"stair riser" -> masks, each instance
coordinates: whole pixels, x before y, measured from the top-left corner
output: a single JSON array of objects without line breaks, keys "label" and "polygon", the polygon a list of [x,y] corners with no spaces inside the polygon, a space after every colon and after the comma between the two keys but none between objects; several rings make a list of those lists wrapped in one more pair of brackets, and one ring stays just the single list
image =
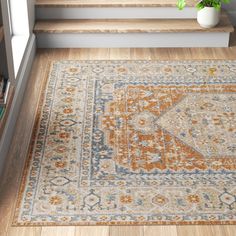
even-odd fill
[{"label": "stair riser", "polygon": [[151,19],[149,18],[156,19],[177,19],[196,18],[197,14],[196,8],[192,7],[188,7],[181,11],[174,7],[145,8],[145,7],[141,8],[137,7],[130,8],[125,8],[36,8],[36,19],[133,19],[142,18]]},{"label": "stair riser", "polygon": [[229,33],[200,33],[196,32],[192,33],[138,33],[116,34],[101,34],[97,33],[85,34],[52,34],[41,33],[37,34],[37,46],[40,48],[145,48],[168,47],[175,47],[179,48],[184,47],[228,47],[229,41]]}]

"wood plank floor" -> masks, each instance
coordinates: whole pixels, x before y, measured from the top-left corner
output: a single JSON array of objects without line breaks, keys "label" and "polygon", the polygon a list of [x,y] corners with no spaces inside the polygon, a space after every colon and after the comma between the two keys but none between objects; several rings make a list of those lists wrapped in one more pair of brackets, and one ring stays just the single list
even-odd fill
[{"label": "wood plank floor", "polygon": [[46,50],[44,49],[38,50],[23,102],[21,112],[18,118],[14,136],[4,171],[1,179],[0,194],[0,235],[3,236],[92,236],[236,236],[236,226],[219,225],[199,226],[130,226],[117,226],[65,227],[11,227],[12,216],[14,211],[16,196],[20,182],[21,174],[25,159],[35,116],[36,109],[41,89],[48,72],[48,65],[51,60],[70,59],[86,60],[103,59],[107,60],[120,59],[134,59],[170,60],[193,59],[236,59],[236,37],[234,37],[231,44],[232,48],[220,49],[210,49],[212,48],[202,49],[198,48],[192,49],[55,49]]}]

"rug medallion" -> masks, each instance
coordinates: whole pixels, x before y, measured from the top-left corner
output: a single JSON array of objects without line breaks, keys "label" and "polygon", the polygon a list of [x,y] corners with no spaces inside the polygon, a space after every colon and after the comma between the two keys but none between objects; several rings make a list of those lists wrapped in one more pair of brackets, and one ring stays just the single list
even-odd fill
[{"label": "rug medallion", "polygon": [[159,224],[236,224],[236,61],[69,61],[57,61],[52,63],[51,70],[39,110],[30,152],[23,179],[14,220],[14,225],[40,225]]}]

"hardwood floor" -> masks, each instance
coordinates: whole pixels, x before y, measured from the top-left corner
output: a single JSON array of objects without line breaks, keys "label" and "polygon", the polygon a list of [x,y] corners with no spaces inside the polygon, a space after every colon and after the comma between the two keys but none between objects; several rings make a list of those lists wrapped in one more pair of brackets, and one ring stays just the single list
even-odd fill
[{"label": "hardwood floor", "polygon": [[70,59],[88,60],[101,59],[109,60],[120,59],[130,59],[134,60],[139,59],[166,60],[197,59],[236,59],[236,37],[234,36],[231,44],[232,48],[220,49],[210,49],[212,48],[202,49],[198,48],[192,49],[62,49],[38,50],[27,89],[25,93],[21,111],[18,119],[14,135],[3,175],[1,179],[0,196],[0,236],[19,236],[97,236],[184,236],[234,236],[236,231],[236,226],[219,225],[198,226],[120,226],[62,227],[12,227],[11,222],[14,209],[17,192],[20,184],[21,173],[27,153],[27,148],[29,143],[37,106],[39,99],[40,92],[47,77],[49,63],[51,60]]}]

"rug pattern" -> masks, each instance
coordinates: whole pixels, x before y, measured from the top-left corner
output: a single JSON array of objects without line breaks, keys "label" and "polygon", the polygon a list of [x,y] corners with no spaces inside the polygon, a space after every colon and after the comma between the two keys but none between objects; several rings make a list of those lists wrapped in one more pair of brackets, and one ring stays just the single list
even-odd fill
[{"label": "rug pattern", "polygon": [[13,224],[18,225],[69,225],[126,224],[236,224],[236,61],[187,61],[183,62],[159,61],[58,61],[53,63],[42,103],[39,110],[29,158],[23,179]]}]

